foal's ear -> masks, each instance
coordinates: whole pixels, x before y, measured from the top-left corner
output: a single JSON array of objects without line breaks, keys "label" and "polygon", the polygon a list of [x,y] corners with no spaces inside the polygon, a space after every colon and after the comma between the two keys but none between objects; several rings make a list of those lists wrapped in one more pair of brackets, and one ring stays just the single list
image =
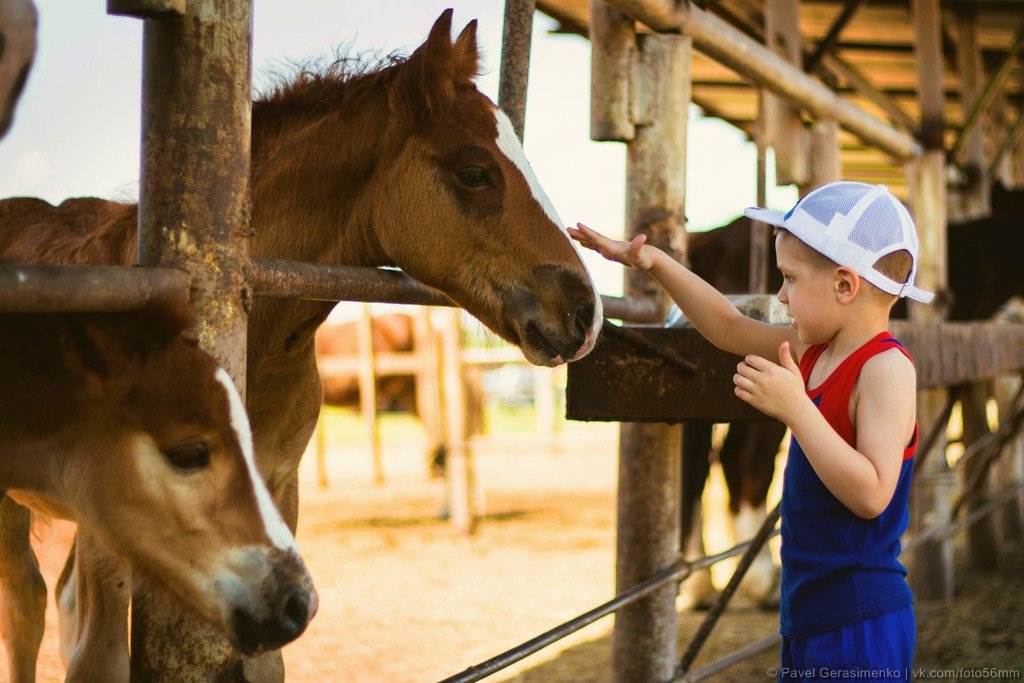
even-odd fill
[{"label": "foal's ear", "polygon": [[477,38],[477,20],[473,19],[462,31],[453,46],[454,76],[457,83],[470,83],[479,73],[479,56]]},{"label": "foal's ear", "polygon": [[125,324],[131,329],[127,336],[140,352],[144,353],[154,348],[159,348],[164,346],[195,323],[195,316],[189,304],[176,296],[169,295],[157,299],[136,313],[131,313]]},{"label": "foal's ear", "polygon": [[476,41],[476,21],[470,22],[453,46],[451,39],[452,9],[444,11],[434,24],[426,41],[414,51],[404,66],[404,73],[402,94],[416,117],[423,118],[451,104],[458,86],[468,85],[477,74],[478,56]]}]

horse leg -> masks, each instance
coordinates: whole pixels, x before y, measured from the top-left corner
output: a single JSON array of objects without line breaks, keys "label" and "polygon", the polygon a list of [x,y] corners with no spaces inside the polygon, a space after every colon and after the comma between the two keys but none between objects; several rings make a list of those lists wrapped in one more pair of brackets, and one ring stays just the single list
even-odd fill
[{"label": "horse leg", "polygon": [[[740,542],[751,539],[767,517],[766,502],[767,494],[774,475],[775,457],[786,428],[782,423],[732,423],[720,453],[720,459],[730,496],[729,508],[735,541]],[[738,589],[762,607],[769,609],[777,608],[779,603],[779,570],[775,567],[767,543],[757,555]]]},{"label": "horse leg", "polygon": [[46,587],[30,543],[31,514],[28,510],[4,494],[0,500],[0,625],[8,656],[9,680],[13,683],[31,683],[35,680],[36,662],[45,624]]},{"label": "horse leg", "polygon": [[77,607],[77,577],[75,560],[77,547],[77,534],[72,545],[67,559],[55,587],[59,622],[60,652],[62,662],[67,669],[73,654],[78,638]]},{"label": "horse leg", "polygon": [[[684,559],[693,560],[706,555],[703,538],[701,500],[710,468],[712,426],[711,422],[687,423],[683,428],[682,450],[681,505],[681,545]],[[708,609],[716,596],[716,591],[711,580],[710,570],[704,569],[693,574],[681,584],[679,602],[684,608]]]},{"label": "horse leg", "polygon": [[66,586],[73,586],[76,596],[75,606],[77,633],[65,680],[69,683],[101,681],[115,683],[129,680],[128,612],[131,589],[130,572],[126,563],[109,555],[89,530],[80,524],[75,544],[75,569]]}]

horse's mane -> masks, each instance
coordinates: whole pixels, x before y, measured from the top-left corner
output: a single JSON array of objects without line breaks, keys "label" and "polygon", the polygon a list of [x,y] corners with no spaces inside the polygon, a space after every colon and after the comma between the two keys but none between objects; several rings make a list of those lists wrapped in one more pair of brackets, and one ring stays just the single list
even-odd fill
[{"label": "horse's mane", "polygon": [[321,57],[287,65],[290,74],[278,71],[269,89],[258,94],[253,103],[253,119],[277,119],[299,115],[315,118],[351,104],[364,98],[367,94],[387,87],[395,76],[398,67],[406,63],[410,56],[394,53],[382,56],[361,54],[353,56],[338,52],[330,62]]}]

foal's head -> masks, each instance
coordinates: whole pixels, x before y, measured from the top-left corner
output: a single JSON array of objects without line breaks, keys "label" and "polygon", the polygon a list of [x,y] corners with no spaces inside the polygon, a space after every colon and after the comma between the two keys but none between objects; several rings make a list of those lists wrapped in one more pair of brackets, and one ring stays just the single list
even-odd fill
[{"label": "foal's head", "polygon": [[[507,116],[473,84],[479,67],[475,20],[452,43],[450,9],[437,20],[427,40],[409,58],[363,76],[346,76],[340,68],[326,74],[304,74],[255,106],[254,113],[254,172],[276,177],[286,155],[306,168],[303,181],[294,176],[279,194],[302,192],[303,202],[346,204],[334,210],[333,226],[345,221],[361,234],[352,249],[375,255],[362,261],[376,265],[397,265],[417,279],[443,291],[500,336],[520,346],[528,361],[551,366],[581,357],[591,350],[602,321],[601,303],[593,282],[554,208],[537,181]],[[280,143],[273,154],[255,153],[265,127],[283,138],[281,120],[290,113],[292,117],[290,143]],[[254,209],[262,219],[269,212],[262,182],[254,182]],[[272,220],[284,220],[287,212],[279,210]],[[279,206],[290,202],[289,197],[277,196]]]},{"label": "foal's head", "polygon": [[64,366],[81,380],[74,438],[80,446],[64,466],[64,485],[79,517],[110,549],[128,558],[143,577],[158,583],[224,631],[242,652],[277,648],[299,636],[316,610],[316,595],[289,530],[278,513],[254,461],[249,423],[240,397],[228,374],[182,332],[189,319],[179,307],[160,306],[139,313],[82,315],[61,330]]}]

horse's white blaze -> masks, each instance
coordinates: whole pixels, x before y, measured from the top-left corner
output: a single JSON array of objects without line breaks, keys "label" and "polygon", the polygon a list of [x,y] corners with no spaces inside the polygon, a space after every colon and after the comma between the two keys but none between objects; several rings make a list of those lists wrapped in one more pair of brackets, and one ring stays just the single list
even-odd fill
[{"label": "horse's white blaze", "polygon": [[223,368],[218,368],[216,378],[225,388],[230,407],[232,426],[236,433],[251,480],[260,513],[269,539],[278,548],[297,552],[296,542],[291,532],[280,515],[256,466],[254,457],[252,436],[249,421],[240,396],[231,378]]},{"label": "horse's white blaze", "polygon": [[[567,231],[552,203],[541,186],[526,157],[521,143],[508,116],[502,110],[495,108],[498,134],[496,142],[498,147],[519,170],[528,183],[532,195],[561,233],[571,244],[582,264],[583,260],[579,247],[569,236]],[[584,265],[587,276],[595,297],[595,314],[591,327],[586,336],[586,340],[577,357],[589,352],[600,331],[603,320],[602,300],[591,275]]]}]

